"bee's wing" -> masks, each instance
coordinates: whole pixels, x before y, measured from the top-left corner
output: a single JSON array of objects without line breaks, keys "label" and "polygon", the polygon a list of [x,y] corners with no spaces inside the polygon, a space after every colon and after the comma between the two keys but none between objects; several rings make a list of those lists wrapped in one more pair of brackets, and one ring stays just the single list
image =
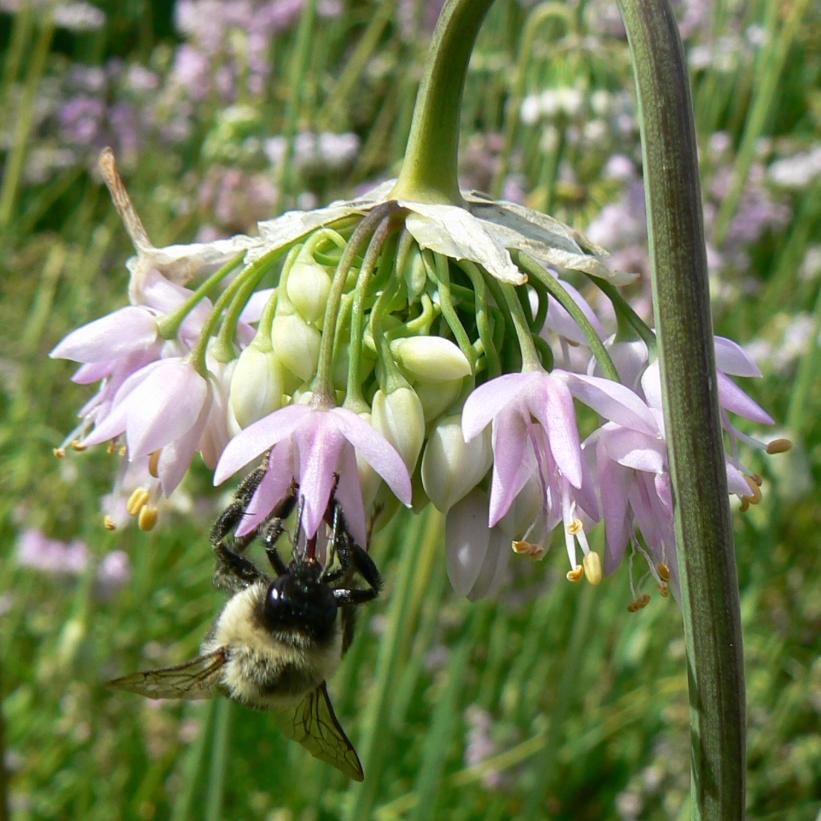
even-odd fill
[{"label": "bee's wing", "polygon": [[195,699],[212,697],[219,694],[220,671],[228,658],[226,648],[221,647],[212,652],[172,667],[139,672],[110,681],[109,686],[133,692],[153,699],[164,698],[174,698]]},{"label": "bee's wing", "polygon": [[306,695],[293,712],[275,714],[278,724],[287,737],[302,744],[313,756],[330,764],[355,781],[364,781],[364,773],[356,751],[336,718],[324,681],[317,688]]}]

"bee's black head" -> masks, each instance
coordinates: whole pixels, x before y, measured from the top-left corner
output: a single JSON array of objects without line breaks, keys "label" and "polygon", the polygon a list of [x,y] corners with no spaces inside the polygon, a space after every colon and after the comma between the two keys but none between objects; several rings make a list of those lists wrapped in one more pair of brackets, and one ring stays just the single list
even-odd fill
[{"label": "bee's black head", "polygon": [[313,639],[320,642],[331,638],[335,625],[337,606],[332,590],[320,580],[320,568],[314,567],[314,563],[301,563],[290,566],[289,572],[276,578],[268,588],[263,607],[263,617],[266,627],[273,631],[292,631],[306,634]]}]

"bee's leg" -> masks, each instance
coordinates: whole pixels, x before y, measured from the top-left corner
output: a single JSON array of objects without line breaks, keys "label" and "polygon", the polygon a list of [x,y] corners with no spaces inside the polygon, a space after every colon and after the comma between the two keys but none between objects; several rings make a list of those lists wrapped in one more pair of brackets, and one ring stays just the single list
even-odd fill
[{"label": "bee's leg", "polygon": [[293,510],[296,500],[295,485],[293,492],[275,507],[262,529],[262,540],[266,555],[273,568],[278,575],[285,575],[288,571],[287,566],[281,557],[276,547],[277,542],[285,530],[285,521],[290,515]]},{"label": "bee's leg", "polygon": [[333,593],[337,606],[362,604],[373,600],[378,596],[379,590],[375,588],[363,589],[359,589],[335,588]]},{"label": "bee's leg", "polygon": [[[239,486],[233,500],[225,510],[219,515],[210,532],[210,543],[215,547],[223,542],[231,532],[241,521],[246,512],[247,507],[265,474],[267,468],[263,467],[258,468],[248,475]],[[253,534],[243,542],[237,539],[235,546],[242,550],[252,540]]]},{"label": "bee's leg", "polygon": [[338,520],[335,515],[335,520],[341,529],[336,545],[341,567],[345,570],[352,569],[359,574],[374,592],[374,598],[382,586],[381,576],[374,562],[366,550],[356,543],[350,535],[345,525],[344,518],[337,504]]},{"label": "bee's leg", "polygon": [[216,587],[232,594],[240,592],[256,582],[267,578],[253,563],[241,555],[235,552],[223,544],[219,544],[214,547],[216,565],[213,582]]}]

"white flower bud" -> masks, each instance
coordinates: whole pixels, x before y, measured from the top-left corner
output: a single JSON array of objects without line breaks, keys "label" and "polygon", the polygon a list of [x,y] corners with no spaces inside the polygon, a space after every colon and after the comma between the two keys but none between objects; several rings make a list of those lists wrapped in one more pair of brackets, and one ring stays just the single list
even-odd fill
[{"label": "white flower bud", "polygon": [[487,472],[493,462],[489,428],[466,444],[463,437],[460,414],[442,418],[434,427],[429,436],[422,461],[421,475],[424,488],[431,502],[441,511],[446,512],[474,488]]},{"label": "white flower bud", "polygon": [[438,382],[457,379],[470,375],[471,371],[470,363],[456,344],[438,336],[417,336],[397,339],[391,343],[391,350],[400,365],[408,372],[419,379]]},{"label": "white flower bud", "polygon": [[242,351],[238,359],[231,378],[229,398],[229,407],[240,427],[244,428],[282,406],[283,382],[282,367],[277,357],[271,349],[264,350],[264,346],[258,345],[258,337]]},{"label": "white flower bud", "polygon": [[463,379],[433,382],[419,382],[413,385],[422,404],[425,420],[430,423],[453,406],[459,398],[463,385]]},{"label": "white flower bud", "polygon": [[288,298],[301,317],[310,322],[321,324],[331,284],[331,278],[326,269],[309,258],[305,259],[299,257],[288,272],[286,291]]},{"label": "white flower bud", "polygon": [[[360,485],[362,492],[363,501],[366,511],[371,507],[382,482],[381,478],[371,466],[357,454],[356,459]],[[358,416],[369,424],[373,424],[371,413],[358,413]]]},{"label": "white flower bud", "polygon": [[408,468],[409,473],[413,473],[424,441],[425,427],[423,408],[418,396],[412,388],[402,387],[388,394],[379,389],[374,396],[372,404],[372,424],[397,450]]},{"label": "white flower bud", "polygon": [[275,354],[284,367],[303,381],[307,381],[315,374],[318,360],[321,335],[317,329],[310,326],[296,314],[278,314],[273,321],[272,330],[272,343]]},{"label": "white flower bud", "polygon": [[456,593],[475,600],[496,592],[503,581],[511,552],[509,539],[497,528],[489,529],[487,525],[488,517],[487,495],[482,491],[475,490],[453,507],[446,517],[446,552],[448,576]]}]

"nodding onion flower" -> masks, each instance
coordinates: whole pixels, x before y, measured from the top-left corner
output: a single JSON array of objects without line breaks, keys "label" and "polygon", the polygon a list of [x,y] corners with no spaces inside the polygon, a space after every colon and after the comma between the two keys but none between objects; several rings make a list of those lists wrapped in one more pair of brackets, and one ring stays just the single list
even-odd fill
[{"label": "nodding onion flower", "polygon": [[[364,544],[375,521],[385,522],[400,505],[422,507],[428,500],[445,514],[449,575],[457,592],[476,599],[500,589],[519,554],[539,560],[559,529],[568,554],[568,579],[598,583],[618,566],[627,550],[647,560],[650,576],[664,592],[676,589],[671,494],[652,333],[617,290],[635,277],[608,269],[605,252],[560,222],[519,206],[467,192],[460,204],[418,202],[394,195],[391,181],[356,199],[309,212],[293,211],[259,225],[259,236],[156,249],[149,241],[107,152],[101,162],[103,173],[138,253],[130,262],[129,305],[71,332],[50,354],[81,363],[73,380],[100,388],[80,412],[81,422],[56,454],[104,443],[127,459],[106,502],[106,525],[115,528],[130,514],[144,529],[154,525],[161,500],[173,494],[199,452],[219,483],[262,459],[263,472],[235,533],[240,537],[258,527],[296,486],[305,538],[315,537],[333,496],[354,539]],[[719,390],[728,442],[727,469],[730,490],[750,505],[761,499],[760,479],[741,463],[738,444],[762,445],[732,425],[730,412],[764,424],[772,420],[729,379],[759,373],[736,343],[716,338]],[[597,522],[604,522],[603,564],[588,534]],[[603,422],[582,441],[578,428],[593,429],[594,411]],[[648,597],[636,587],[632,609]],[[786,448],[780,439],[769,451]]]}]

